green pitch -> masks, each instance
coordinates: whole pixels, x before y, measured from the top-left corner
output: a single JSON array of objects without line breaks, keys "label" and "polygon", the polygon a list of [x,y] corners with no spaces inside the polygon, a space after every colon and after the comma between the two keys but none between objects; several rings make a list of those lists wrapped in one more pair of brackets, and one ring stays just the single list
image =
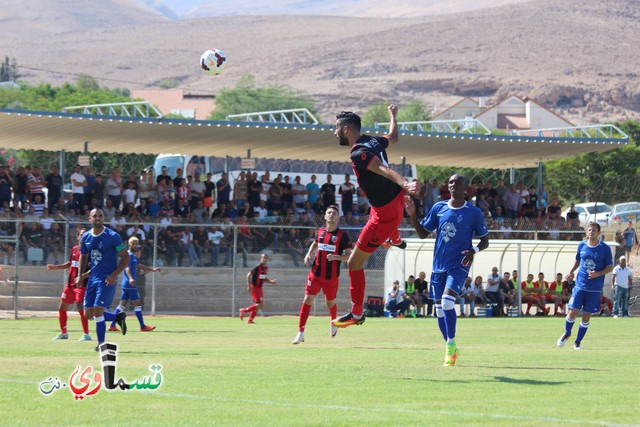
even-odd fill
[{"label": "green pitch", "polygon": [[[159,327],[152,333],[139,333],[134,316],[129,317],[130,332],[125,336],[108,332],[107,339],[118,344],[117,378],[160,386],[155,389],[105,391],[76,400],[67,383],[77,367],[91,367],[90,376],[102,371],[99,354],[92,351],[95,342],[76,342],[80,335],[78,317],[69,318],[70,340],[52,341],[57,332],[57,319],[0,320],[0,425],[249,425],[264,426],[335,425],[524,426],[615,426],[640,424],[639,319],[593,318],[581,351],[554,346],[565,325],[563,318],[459,319],[457,340],[462,354],[455,368],[442,367],[445,348],[434,319],[368,319],[364,325],[339,331],[335,340],[329,337],[328,317],[311,318],[305,334],[306,342],[299,345],[290,344],[297,331],[297,317],[257,317],[255,325],[248,325],[235,318],[199,318],[148,317],[148,322]],[[149,366],[160,364],[162,376],[154,379]]]}]

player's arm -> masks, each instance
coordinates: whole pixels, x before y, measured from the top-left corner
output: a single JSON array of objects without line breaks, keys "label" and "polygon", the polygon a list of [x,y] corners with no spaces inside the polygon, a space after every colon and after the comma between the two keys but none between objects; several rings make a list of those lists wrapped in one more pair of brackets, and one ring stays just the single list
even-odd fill
[{"label": "player's arm", "polygon": [[47,264],[47,270],[56,270],[65,269],[69,267],[71,265],[70,261],[68,261],[63,264]]},{"label": "player's arm", "polygon": [[462,252],[464,256],[462,262],[462,266],[470,266],[473,262],[475,254],[485,249],[489,246],[489,239],[488,234],[481,237],[479,244],[473,247]]},{"label": "player's arm", "polygon": [[409,195],[405,195],[405,209],[417,234],[418,234],[419,238],[423,239],[429,236],[430,232],[424,228],[417,217],[416,211],[416,207],[412,197]]},{"label": "player's arm", "polygon": [[589,279],[592,279],[598,277],[603,276],[609,273],[613,270],[614,266],[612,265],[608,265],[610,266],[606,266],[603,270],[597,271],[590,271],[589,274]]},{"label": "player's arm", "polygon": [[347,248],[342,254],[328,254],[327,256],[327,260],[330,261],[348,261],[349,257],[351,253],[351,248]]},{"label": "player's arm", "polygon": [[252,272],[254,271],[249,271],[246,276],[247,289],[248,293],[250,290],[251,282]]},{"label": "player's arm", "polygon": [[277,284],[278,282],[278,280],[276,279],[265,278],[265,281],[271,284]]},{"label": "player's arm", "polygon": [[305,265],[310,266],[311,264],[312,256],[316,251],[318,246],[317,241],[314,240],[310,246],[307,253],[304,258],[304,261]]},{"label": "player's arm", "polygon": [[390,118],[390,123],[389,132],[383,136],[389,141],[389,145],[395,145],[398,141],[398,129],[396,115],[397,115],[398,107],[391,103],[388,107]]},{"label": "player's arm", "polygon": [[134,284],[135,282],[135,280],[131,271],[131,269],[128,265],[124,270],[124,274],[129,278],[129,282],[130,284]]},{"label": "player's arm", "polygon": [[85,272],[86,262],[87,264],[88,255],[86,254],[81,254],[79,258],[78,274],[75,280],[75,282],[76,286],[81,285],[83,280],[84,280],[83,276]]},{"label": "player's arm", "polygon": [[151,267],[141,264],[139,264],[140,269],[146,272],[159,272],[162,270],[158,267]]},{"label": "player's arm", "polygon": [[576,260],[573,266],[569,272],[565,277],[568,283],[569,279],[570,281],[569,276],[571,275],[578,269],[580,264],[578,260]]},{"label": "player's arm", "polygon": [[419,191],[419,183],[416,181],[410,182],[403,177],[398,173],[383,164],[381,160],[377,156],[373,156],[367,165],[367,169],[372,172],[382,176],[395,183],[402,188],[409,194],[414,195],[418,195]]},{"label": "player's arm", "polygon": [[130,258],[126,247],[125,247],[116,254],[121,258],[116,268],[106,279],[107,285],[111,285],[115,284],[117,277],[124,269],[128,267],[128,265]]}]

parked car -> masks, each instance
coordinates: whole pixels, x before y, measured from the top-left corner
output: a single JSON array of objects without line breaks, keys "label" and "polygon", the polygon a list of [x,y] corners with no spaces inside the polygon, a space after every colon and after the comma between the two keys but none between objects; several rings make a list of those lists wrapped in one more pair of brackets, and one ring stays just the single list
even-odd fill
[{"label": "parked car", "polygon": [[614,205],[610,221],[611,225],[617,225],[621,224],[626,225],[628,221],[632,221],[637,222],[640,217],[640,202],[627,202],[625,203],[621,203]]},{"label": "parked car", "polygon": [[[581,226],[585,226],[590,222],[595,221],[603,227],[609,226],[609,220],[612,216],[612,208],[605,203],[599,202],[589,202],[587,203],[575,204],[574,210],[579,214],[579,217]],[[560,215],[566,219],[567,213],[570,209],[567,209]]]}]

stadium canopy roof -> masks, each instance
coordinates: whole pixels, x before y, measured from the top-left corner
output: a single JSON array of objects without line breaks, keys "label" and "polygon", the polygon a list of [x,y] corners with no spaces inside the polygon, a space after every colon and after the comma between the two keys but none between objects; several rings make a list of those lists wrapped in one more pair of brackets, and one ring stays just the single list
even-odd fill
[{"label": "stadium canopy roof", "polygon": [[[89,151],[145,154],[176,153],[209,156],[245,157],[249,149],[253,158],[275,158],[309,160],[344,161],[348,159],[348,149],[339,146],[333,134],[334,126],[237,122],[200,121],[158,118],[122,117],[0,109],[0,147],[37,150],[83,152],[85,140],[89,142]],[[561,138],[555,137],[478,135],[400,131],[400,142],[388,150],[390,163],[400,163],[403,155],[407,163],[420,165],[487,168],[496,169],[534,167],[536,163],[591,152],[604,152],[629,143],[628,139],[602,138]],[[382,134],[384,129],[363,129],[363,133]]]}]

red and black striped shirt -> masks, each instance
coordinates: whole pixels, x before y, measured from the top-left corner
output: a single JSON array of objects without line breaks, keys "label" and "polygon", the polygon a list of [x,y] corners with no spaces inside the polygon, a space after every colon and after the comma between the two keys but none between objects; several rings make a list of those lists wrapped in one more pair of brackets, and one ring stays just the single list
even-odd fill
[{"label": "red and black striped shirt", "polygon": [[316,241],[318,246],[316,256],[311,271],[315,276],[327,280],[331,280],[339,277],[339,272],[341,261],[327,261],[327,255],[331,254],[340,255],[347,249],[352,247],[352,243],[347,233],[339,229],[330,232],[324,226],[318,230]]},{"label": "red and black striped shirt", "polygon": [[267,277],[268,267],[261,264],[259,264],[251,270],[251,285],[257,287],[262,288],[264,282]]},{"label": "red and black striped shirt", "polygon": [[[69,259],[70,265],[68,272],[68,276],[67,285],[69,287],[75,287],[75,281],[78,275],[79,269],[79,262],[81,253],[79,244],[78,246],[74,246],[71,250],[71,254]],[[81,286],[85,286],[89,278],[85,278]]]}]

